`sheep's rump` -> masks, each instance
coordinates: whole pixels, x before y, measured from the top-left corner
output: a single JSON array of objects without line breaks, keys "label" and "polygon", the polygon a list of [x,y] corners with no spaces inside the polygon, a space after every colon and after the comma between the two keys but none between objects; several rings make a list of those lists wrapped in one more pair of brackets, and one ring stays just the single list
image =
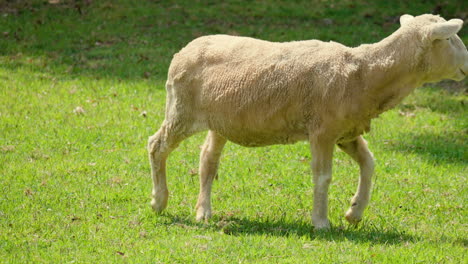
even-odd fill
[{"label": "sheep's rump", "polygon": [[[197,38],[175,55],[169,69],[167,86],[168,94],[168,108],[175,112],[182,110],[174,105],[181,104],[194,115],[197,122],[239,144],[252,146],[282,143],[291,143],[307,138],[308,127],[313,119],[321,119],[315,113],[324,110],[316,109],[315,104],[325,108],[323,100],[329,100],[330,96],[335,98],[340,96],[337,86],[332,84],[343,71],[339,66],[341,57],[337,53],[345,53],[346,47],[337,43],[327,43],[316,40],[281,43],[276,43],[249,38],[220,35]],[[331,56],[339,59],[330,60]]]}]

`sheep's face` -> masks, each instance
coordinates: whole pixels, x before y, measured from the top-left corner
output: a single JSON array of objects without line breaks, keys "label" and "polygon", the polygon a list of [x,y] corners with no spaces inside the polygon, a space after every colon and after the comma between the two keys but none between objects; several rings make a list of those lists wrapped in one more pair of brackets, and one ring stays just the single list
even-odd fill
[{"label": "sheep's face", "polygon": [[431,55],[430,57],[431,73],[433,73],[435,78],[439,79],[450,79],[460,81],[464,79],[468,73],[468,51],[460,38],[455,34],[443,39],[436,39],[432,41]]},{"label": "sheep's face", "polygon": [[463,21],[459,19],[452,19],[448,21],[438,16],[429,15],[425,15],[414,17],[407,15],[403,15],[400,20],[402,27],[408,27],[417,28],[422,35],[423,44],[426,48],[423,57],[424,65],[428,82],[435,82],[444,79],[450,79],[460,81],[464,79],[468,73],[468,52],[462,40],[457,36],[457,32],[462,28]]}]

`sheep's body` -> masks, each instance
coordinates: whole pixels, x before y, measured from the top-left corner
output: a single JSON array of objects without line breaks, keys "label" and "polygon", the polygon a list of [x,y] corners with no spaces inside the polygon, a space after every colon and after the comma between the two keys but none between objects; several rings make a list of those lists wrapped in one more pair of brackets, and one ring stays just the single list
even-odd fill
[{"label": "sheep's body", "polygon": [[[229,140],[244,146],[258,146],[293,143],[299,140],[307,140],[310,126],[319,126],[320,114],[341,115],[335,107],[346,97],[346,82],[341,81],[353,74],[358,75],[358,66],[353,63],[354,59],[350,53],[351,49],[337,43],[327,43],[315,40],[284,43],[275,43],[249,38],[220,35],[197,38],[175,55],[169,70],[167,89],[186,97],[190,105],[183,104],[187,112],[191,112],[194,116],[188,119],[196,119],[196,127],[192,127],[194,122],[188,123],[188,130],[204,130],[209,129],[215,131]],[[176,117],[186,118],[188,114],[176,115]],[[332,85],[340,81],[344,85]],[[175,109],[170,111],[182,111]]]},{"label": "sheep's body", "polygon": [[[313,156],[312,166],[314,173],[315,190],[313,220],[315,227],[329,227],[327,216],[327,191],[331,176],[331,160],[335,143],[359,163],[361,170],[360,184],[346,218],[351,222],[358,222],[369,199],[370,180],[373,169],[372,155],[360,135],[370,130],[370,120],[399,102],[415,88],[426,82],[448,78],[460,79],[465,75],[434,71],[431,61],[424,55],[427,49],[420,35],[414,34],[415,27],[428,21],[445,22],[441,17],[427,16],[414,22],[412,27],[404,27],[379,43],[350,48],[338,43],[314,40],[283,43],[274,43],[250,38],[219,35],[202,37],[193,41],[174,56],[170,66],[166,85],[167,93],[166,118],[161,128],[149,141],[149,148],[154,184],[152,205],[157,212],[165,208],[168,194],[165,179],[165,161],[170,152],[183,139],[197,132],[211,130],[201,154],[200,169],[201,190],[197,207],[197,219],[207,219],[211,216],[210,195],[212,180],[215,176],[221,151],[227,140],[246,146],[259,146],[294,143],[300,140],[310,140]],[[456,36],[457,46],[462,41]]]}]

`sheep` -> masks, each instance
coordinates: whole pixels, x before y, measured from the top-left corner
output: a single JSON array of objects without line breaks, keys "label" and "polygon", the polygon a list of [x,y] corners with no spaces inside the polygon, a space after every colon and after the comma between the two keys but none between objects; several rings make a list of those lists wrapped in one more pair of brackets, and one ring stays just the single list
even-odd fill
[{"label": "sheep", "polygon": [[222,150],[228,140],[243,146],[256,147],[277,144],[290,144],[308,139],[312,156],[311,168],[313,173],[314,193],[312,224],[315,229],[330,229],[328,214],[328,190],[332,175],[332,161],[335,144],[356,161],[360,168],[360,175],[357,189],[345,217],[350,224],[358,224],[370,199],[371,180],[374,169],[373,155],[362,135],[370,130],[370,120],[395,106],[414,89],[426,83],[439,81],[443,79],[463,80],[468,72],[468,51],[457,34],[464,22],[459,19],[446,20],[439,16],[426,14],[418,16],[404,15],[400,17],[400,28],[376,44],[366,44],[351,48],[335,42],[326,42],[311,40],[277,43],[245,37],[222,35],[210,35],[195,39],[174,56],[168,71],[165,118],[160,128],[148,141],[148,150],[153,182],[151,206],[158,213],[166,208],[169,194],[166,182],[166,159],[182,140],[196,133],[209,130],[206,140],[201,150],[199,170],[200,188],[196,209],[196,221],[208,220],[211,216],[211,192],[213,180],[216,176]]}]

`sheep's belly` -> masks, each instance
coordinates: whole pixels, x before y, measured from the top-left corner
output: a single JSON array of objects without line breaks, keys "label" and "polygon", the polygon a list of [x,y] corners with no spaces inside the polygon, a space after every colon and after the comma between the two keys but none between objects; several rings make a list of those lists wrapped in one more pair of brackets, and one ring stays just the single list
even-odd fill
[{"label": "sheep's belly", "polygon": [[338,138],[337,143],[344,143],[349,142],[354,140],[359,136],[364,134],[370,132],[370,120],[365,120],[367,121],[363,121],[357,125],[352,127],[343,133],[342,133],[340,137]]},{"label": "sheep's belly", "polygon": [[304,141],[308,139],[308,137],[306,133],[295,131],[291,131],[280,133],[269,132],[265,132],[239,131],[234,131],[232,130],[228,132],[224,131],[219,133],[229,140],[237,144],[248,147],[256,147],[272,145],[279,144],[293,144],[299,141]]}]

